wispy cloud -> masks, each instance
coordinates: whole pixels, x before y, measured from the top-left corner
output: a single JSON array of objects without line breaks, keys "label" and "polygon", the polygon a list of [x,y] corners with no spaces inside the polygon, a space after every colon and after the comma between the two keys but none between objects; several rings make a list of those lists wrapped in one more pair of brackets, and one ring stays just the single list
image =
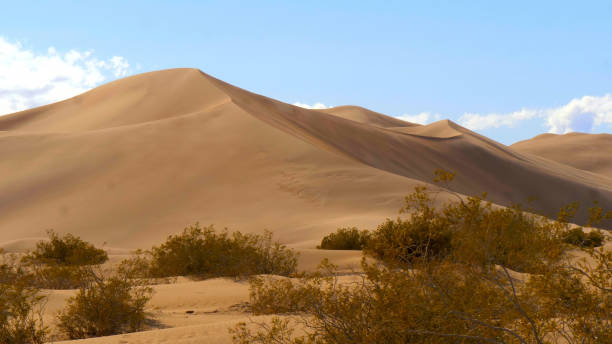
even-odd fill
[{"label": "wispy cloud", "polygon": [[489,128],[508,127],[512,127],[524,120],[530,119],[538,116],[538,111],[523,109],[522,110],[504,114],[492,113],[487,114],[467,113],[463,114],[458,120],[461,125],[473,130],[481,130]]},{"label": "wispy cloud", "polygon": [[541,119],[550,133],[562,134],[575,131],[586,132],[590,132],[605,124],[612,124],[612,95],[608,94],[603,96],[585,96],[581,98],[576,98],[561,107],[541,109],[524,109],[515,112],[502,114],[492,113],[487,114],[467,113],[461,116],[458,121],[462,125],[473,130],[480,130],[489,128],[508,127],[513,127],[526,120],[533,119]]},{"label": "wispy cloud", "polygon": [[439,114],[434,114],[427,112],[422,112],[420,113],[415,115],[405,114],[396,118],[398,118],[405,121],[413,123],[423,124],[427,124],[438,120],[442,118],[443,117]]},{"label": "wispy cloud", "polygon": [[314,105],[309,105],[304,103],[298,102],[296,102],[292,105],[308,109],[326,109],[330,107],[328,106],[327,106],[324,104],[319,102],[312,104]]},{"label": "wispy cloud", "polygon": [[14,112],[58,101],[74,96],[94,87],[110,79],[126,76],[130,73],[130,65],[124,57],[114,56],[106,60],[101,60],[95,57],[92,51],[85,51],[71,50],[62,54],[52,47],[48,48],[45,53],[37,53],[24,47],[20,42],[11,42],[0,36],[0,115]]}]

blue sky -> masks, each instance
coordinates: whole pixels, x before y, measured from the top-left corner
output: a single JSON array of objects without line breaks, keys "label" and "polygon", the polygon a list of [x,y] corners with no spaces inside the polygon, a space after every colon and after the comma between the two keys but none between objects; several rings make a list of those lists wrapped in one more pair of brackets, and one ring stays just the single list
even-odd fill
[{"label": "blue sky", "polygon": [[[290,103],[337,105],[356,104],[390,115],[425,122],[447,117],[501,142],[508,144],[548,131],[562,133],[570,131],[612,132],[612,1],[220,1],[14,1],[4,3],[0,18],[0,107],[5,96],[5,109],[20,109],[61,98],[125,75],[172,67],[193,67],[243,88]],[[46,58],[55,74],[44,77],[39,57]],[[22,80],[16,71],[28,67],[29,82]],[[57,83],[75,77],[68,85]]]}]

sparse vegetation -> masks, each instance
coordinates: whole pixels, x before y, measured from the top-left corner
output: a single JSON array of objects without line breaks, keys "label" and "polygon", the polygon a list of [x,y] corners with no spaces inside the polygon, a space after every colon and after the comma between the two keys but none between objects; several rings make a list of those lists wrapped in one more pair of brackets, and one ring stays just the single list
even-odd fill
[{"label": "sparse vegetation", "polygon": [[20,283],[12,283],[10,284],[0,283],[0,343],[13,344],[33,344],[44,343],[48,333],[48,329],[43,325],[42,314],[45,298],[39,294],[39,290],[34,288],[27,287]]},{"label": "sparse vegetation", "polygon": [[52,231],[48,231],[49,240],[37,242],[36,249],[22,257],[20,264],[20,271],[33,287],[49,289],[71,289],[80,287],[88,281],[90,266],[102,264],[109,259],[106,252],[71,234],[67,234],[61,237]]},{"label": "sparse vegetation", "polygon": [[361,250],[366,246],[370,236],[369,232],[366,230],[360,230],[354,226],[349,228],[339,228],[337,231],[326,236],[322,239],[321,244],[317,247],[318,249],[337,250]]},{"label": "sparse vegetation", "polygon": [[27,255],[26,259],[49,265],[72,266],[95,265],[105,263],[108,259],[108,254],[102,249],[97,248],[93,245],[71,234],[66,234],[62,237],[50,229],[47,233],[50,240],[46,241],[37,242],[36,249]]},{"label": "sparse vegetation", "polygon": [[[521,207],[497,208],[482,197],[460,198],[440,208],[434,206],[428,189],[419,187],[406,200],[407,219],[387,220],[373,234],[365,253],[380,260],[374,263],[362,262],[364,273],[361,283],[342,284],[333,266],[326,265],[321,273],[305,275],[297,281],[268,278],[253,279],[251,297],[252,310],[257,313],[302,313],[291,320],[277,319],[270,324],[259,324],[259,331],[243,323],[232,329],[234,343],[486,343],[612,343],[612,252],[582,244],[581,248],[589,259],[578,260],[567,253],[571,247],[565,241],[575,207],[562,208],[557,222],[524,212]],[[453,175],[439,171],[435,179],[440,182],[451,182]],[[293,322],[299,323],[306,333],[295,334]],[[590,214],[604,214],[597,209]]]},{"label": "sparse vegetation", "polygon": [[43,325],[42,314],[45,298],[41,296],[37,288],[30,287],[26,277],[19,265],[17,257],[13,255],[7,255],[0,249],[0,343],[5,343],[9,344],[18,343],[43,343],[47,336],[48,332],[47,328]]},{"label": "sparse vegetation", "polygon": [[603,245],[605,238],[602,232],[598,230],[593,230],[587,233],[585,233],[583,229],[579,228],[573,228],[566,232],[563,236],[563,242],[576,246],[583,247],[598,247]]},{"label": "sparse vegetation", "polygon": [[288,276],[296,272],[297,264],[297,255],[291,250],[277,242],[273,242],[271,233],[267,232],[263,235],[245,234],[238,232],[229,233],[228,231],[217,232],[213,226],[203,227],[197,224],[185,228],[181,234],[169,236],[165,243],[154,247],[140,258],[140,265],[148,264],[147,275],[154,277],[187,276],[186,275],[207,277],[230,276],[248,276],[256,274],[271,274]]},{"label": "sparse vegetation", "polygon": [[145,307],[152,294],[152,289],[137,279],[132,279],[129,274],[118,274],[111,277],[104,277],[97,275],[93,275],[89,284],[79,289],[76,295],[68,300],[66,308],[58,315],[59,329],[71,339],[76,339],[111,335],[142,330],[146,318]]}]

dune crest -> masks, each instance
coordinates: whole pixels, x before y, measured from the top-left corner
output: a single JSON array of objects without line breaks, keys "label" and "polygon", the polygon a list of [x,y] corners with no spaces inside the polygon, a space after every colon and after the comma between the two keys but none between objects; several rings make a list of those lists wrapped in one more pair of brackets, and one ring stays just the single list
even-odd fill
[{"label": "dune crest", "polygon": [[541,134],[531,139],[518,142],[511,146],[514,150],[538,156],[583,170],[603,175],[612,179],[612,135],[608,134],[598,134],[576,133],[578,132],[561,135],[553,134]]},{"label": "dune crest", "polygon": [[427,138],[448,139],[458,137],[462,135],[460,131],[455,128],[455,124],[449,120],[441,120],[427,125],[408,127],[398,127],[388,128],[394,131],[411,135],[424,137]]},{"label": "dune crest", "polygon": [[402,127],[414,127],[419,125],[401,120],[397,118],[388,116],[362,107],[356,106],[346,105],[320,110],[318,111],[330,114],[339,117],[355,121],[361,123],[367,124],[384,128]]},{"label": "dune crest", "polygon": [[0,227],[0,242],[44,235],[45,229],[52,228],[61,233],[70,232],[97,243],[106,242],[113,247],[126,248],[149,247],[194,221],[251,232],[272,229],[279,239],[298,247],[314,247],[323,235],[342,226],[374,227],[387,217],[395,217],[405,195],[416,185],[431,182],[435,168],[457,171],[457,179],[451,186],[453,191],[465,194],[488,192],[492,201],[504,205],[524,201],[530,196],[538,196],[534,211],[553,217],[562,205],[575,201],[589,203],[595,198],[612,209],[612,183],[610,179],[515,150],[447,121],[418,126],[358,107],[342,107],[317,111],[300,108],[240,89],[194,69],[172,69],[133,76],[110,83],[65,101],[0,117]]}]

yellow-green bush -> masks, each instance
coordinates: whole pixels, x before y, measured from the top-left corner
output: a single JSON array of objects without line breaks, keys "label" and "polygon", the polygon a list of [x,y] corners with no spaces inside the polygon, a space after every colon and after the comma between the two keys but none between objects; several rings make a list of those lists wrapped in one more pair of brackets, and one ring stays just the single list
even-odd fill
[{"label": "yellow-green bush", "polygon": [[118,275],[106,278],[98,276],[92,276],[91,283],[79,289],[76,295],[68,300],[66,308],[58,315],[59,329],[72,339],[76,339],[111,335],[142,330],[146,318],[145,307],[151,297],[152,289],[143,284],[131,279],[126,275]]},{"label": "yellow-green bush", "polygon": [[598,230],[594,230],[586,233],[580,228],[574,228],[564,233],[563,234],[563,241],[567,243],[575,246],[586,247],[598,247],[603,245],[605,238],[603,234]]},{"label": "yellow-green bush", "polygon": [[39,294],[38,289],[28,287],[19,282],[11,281],[10,284],[0,282],[0,343],[7,344],[33,344],[44,343],[48,333],[48,329],[43,325],[42,312],[45,298]]},{"label": "yellow-green bush", "polygon": [[335,232],[328,235],[323,238],[320,245],[316,247],[319,249],[336,250],[362,250],[366,245],[369,239],[369,232],[366,230],[360,230],[355,227],[340,228]]},{"label": "yellow-green bush", "polygon": [[245,234],[238,232],[230,233],[226,230],[218,233],[213,226],[203,227],[196,224],[185,228],[181,234],[169,236],[167,240],[162,245],[153,247],[147,254],[149,261],[149,275],[153,277],[163,277],[187,275],[194,275],[206,277],[227,276],[247,276],[255,274],[271,274],[287,276],[295,273],[297,265],[297,257],[294,252],[277,242],[272,242],[272,235],[268,231],[265,235]]},{"label": "yellow-green bush", "polygon": [[47,232],[50,241],[41,241],[36,244],[36,249],[27,255],[26,259],[50,265],[73,266],[91,265],[102,264],[108,260],[108,254],[102,249],[97,248],[91,244],[71,234],[66,234],[62,237],[51,230]]},{"label": "yellow-green bush", "polygon": [[[258,280],[252,286],[251,301],[261,313],[296,311],[303,313],[292,319],[305,329],[306,334],[295,334],[289,321],[277,319],[270,325],[260,324],[260,331],[241,323],[233,329],[235,343],[255,342],[260,343],[471,343],[612,343],[612,252],[603,248],[582,248],[589,260],[575,261],[562,237],[569,229],[568,221],[572,211],[562,209],[559,222],[526,213],[520,207],[496,208],[480,197],[460,198],[439,208],[430,201],[428,189],[418,188],[407,199],[408,219],[386,222],[373,233],[371,244],[365,252],[382,260],[371,264],[363,260],[363,282],[344,286],[335,278],[321,278],[316,275],[307,275],[297,281],[269,279],[265,281]],[[308,300],[306,306],[296,302],[297,294]],[[453,177],[439,172],[439,180],[450,181]]]},{"label": "yellow-green bush", "polygon": [[78,288],[84,285],[90,275],[91,266],[101,264],[109,260],[106,252],[71,234],[67,234],[61,237],[52,231],[48,231],[49,240],[38,242],[35,249],[22,257],[19,266],[20,271],[31,286],[48,289],[69,289]]}]

